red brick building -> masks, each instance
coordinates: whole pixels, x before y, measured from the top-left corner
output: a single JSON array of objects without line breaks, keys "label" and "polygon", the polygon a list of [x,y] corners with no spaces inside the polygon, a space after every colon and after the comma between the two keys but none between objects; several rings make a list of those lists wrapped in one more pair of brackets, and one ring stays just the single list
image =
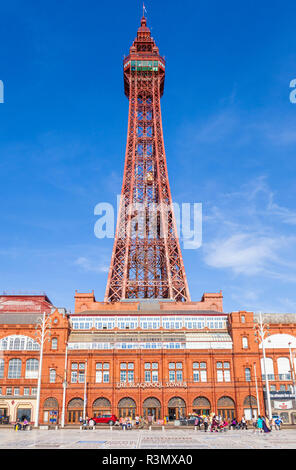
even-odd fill
[{"label": "red brick building", "polygon": [[[50,341],[45,342],[43,358],[39,422],[46,425],[54,414],[61,423],[63,400],[63,384],[65,368],[66,348],[68,344],[66,374],[65,423],[77,423],[84,410],[84,399],[86,395],[86,415],[90,416],[104,413],[113,413],[118,416],[154,414],[156,420],[168,415],[171,420],[194,412],[208,413],[212,412],[240,418],[244,414],[248,417],[258,412],[258,400],[260,412],[266,414],[261,367],[262,351],[259,344],[255,342],[254,327],[259,318],[251,312],[239,312],[223,313],[222,294],[205,294],[200,302],[179,303],[167,301],[122,302],[115,304],[96,302],[93,294],[75,294],[76,306],[74,314],[69,314],[63,309],[55,308],[46,296],[0,296],[0,413],[9,417],[10,423],[25,415],[33,422],[35,421],[39,350],[34,329],[42,311],[46,311],[52,320]],[[295,423],[296,410],[291,370],[290,353],[296,346],[296,314],[263,314],[270,327],[270,335],[266,340],[267,371],[271,393],[273,413],[282,415],[285,422]],[[255,376],[255,367],[257,375],[257,395]]]}]

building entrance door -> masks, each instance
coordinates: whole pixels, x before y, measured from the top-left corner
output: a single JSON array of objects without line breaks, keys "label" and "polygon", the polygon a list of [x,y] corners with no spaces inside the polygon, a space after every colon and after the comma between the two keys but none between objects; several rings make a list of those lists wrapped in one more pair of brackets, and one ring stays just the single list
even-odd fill
[{"label": "building entrance door", "polygon": [[168,412],[169,420],[171,421],[176,419],[176,408],[172,408],[170,407],[168,408]]},{"label": "building entrance door", "polygon": [[143,403],[143,410],[144,418],[147,420],[148,416],[152,416],[154,421],[161,419],[161,404],[159,400],[157,398],[153,397],[148,397],[150,398],[145,399]]}]

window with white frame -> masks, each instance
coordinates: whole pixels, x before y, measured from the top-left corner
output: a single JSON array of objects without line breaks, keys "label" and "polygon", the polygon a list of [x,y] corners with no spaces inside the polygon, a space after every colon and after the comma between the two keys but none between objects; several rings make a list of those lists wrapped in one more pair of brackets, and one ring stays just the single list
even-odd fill
[{"label": "window with white frame", "polygon": [[40,348],[40,344],[35,341],[31,338],[26,336],[20,335],[11,335],[0,340],[0,350],[39,350]]},{"label": "window with white frame", "polygon": [[0,378],[4,378],[4,359],[2,358],[0,358]]},{"label": "window with white frame", "polygon": [[8,374],[8,378],[11,379],[17,379],[21,378],[21,371],[22,363],[21,359],[16,358],[9,360]]},{"label": "window with white frame", "polygon": [[52,368],[51,370],[50,368],[50,375],[49,373],[50,379],[50,383],[55,383],[56,379],[56,370]]},{"label": "window with white frame", "polygon": [[105,363],[99,362],[101,363],[96,363],[96,383],[109,383],[110,377],[110,370],[109,372],[110,365],[109,363]]},{"label": "window with white frame", "polygon": [[30,394],[30,388],[28,387],[24,387],[24,396],[29,396]]},{"label": "window with white frame", "polygon": [[155,363],[146,362],[145,365],[145,372],[144,370],[145,376],[145,382],[150,382],[148,383],[154,382],[158,382],[158,363],[155,362]]},{"label": "window with white frame", "polygon": [[51,347],[52,350],[57,350],[58,344],[58,342],[57,338],[52,338]]},{"label": "window with white frame", "polygon": [[242,346],[244,349],[248,349],[248,338],[244,336],[242,339]]},{"label": "window with white frame", "polygon": [[196,382],[207,382],[207,366],[205,362],[194,362],[193,365],[193,381]]},{"label": "window with white frame", "polygon": [[183,366],[182,362],[178,362],[176,363],[173,362],[169,363],[169,381],[172,382],[182,382],[183,380]]},{"label": "window with white frame", "polygon": [[39,363],[38,359],[31,358],[33,359],[27,359],[26,363],[25,378],[28,379],[34,379],[38,378]]},{"label": "window with white frame", "polygon": [[220,382],[229,382],[231,381],[230,372],[230,363],[228,362],[218,362],[216,363],[217,373],[217,381]]},{"label": "window with white frame", "polygon": [[245,368],[245,380],[248,382],[252,381],[251,380],[251,369],[249,368]]},{"label": "window with white frame", "polygon": [[14,390],[14,396],[19,396],[20,394],[20,388],[19,387],[15,387]]}]

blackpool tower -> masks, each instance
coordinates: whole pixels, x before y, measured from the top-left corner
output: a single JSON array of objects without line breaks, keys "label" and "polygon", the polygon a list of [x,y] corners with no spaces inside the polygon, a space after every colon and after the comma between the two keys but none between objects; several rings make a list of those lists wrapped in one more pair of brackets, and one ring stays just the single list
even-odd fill
[{"label": "blackpool tower", "polygon": [[123,64],[124,84],[125,93],[129,100],[129,110],[127,140],[123,181],[114,243],[105,296],[105,302],[116,302],[128,299],[168,299],[179,302],[190,301],[190,297],[177,231],[168,177],[163,135],[160,101],[164,91],[165,71],[165,59],[159,55],[159,51],[143,16],[135,39]]}]

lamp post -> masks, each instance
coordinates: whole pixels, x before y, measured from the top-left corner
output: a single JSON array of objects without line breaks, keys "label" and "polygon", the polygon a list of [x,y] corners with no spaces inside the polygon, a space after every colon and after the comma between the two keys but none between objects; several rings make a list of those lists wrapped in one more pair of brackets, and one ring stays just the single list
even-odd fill
[{"label": "lamp post", "polygon": [[83,418],[83,419],[85,423],[86,416],[86,412],[87,394],[87,359],[85,362],[85,373],[84,390],[84,401]]},{"label": "lamp post", "polygon": [[290,363],[291,375],[293,383],[294,393],[295,403],[296,401],[296,390],[295,377],[295,373],[293,359],[292,351],[291,346],[291,342],[288,343],[289,347],[290,359]]},{"label": "lamp post", "polygon": [[66,344],[65,359],[64,375],[63,386],[63,399],[62,412],[62,416],[61,425],[63,429],[65,425],[65,403],[66,397],[67,379],[67,358],[68,348],[68,344]]},{"label": "lamp post", "polygon": [[268,411],[269,419],[272,419],[271,403],[268,376],[266,368],[266,361],[265,346],[264,342],[266,338],[270,335],[269,331],[269,325],[265,323],[263,323],[262,316],[261,312],[259,312],[259,322],[254,326],[256,339],[255,340],[256,342],[261,344],[262,345],[263,357],[263,366],[265,378],[266,388]]},{"label": "lamp post", "polygon": [[258,413],[259,417],[261,415],[260,411],[260,407],[259,398],[257,382],[256,369],[256,363],[252,364],[254,365],[254,374],[255,380],[256,394],[258,409]]},{"label": "lamp post", "polygon": [[43,353],[44,343],[46,340],[50,341],[51,331],[50,333],[51,327],[51,321],[50,316],[43,311],[43,315],[37,319],[37,322],[35,327],[36,331],[35,336],[36,336],[36,340],[40,345],[40,353],[39,362],[38,377],[37,394],[35,423],[35,427],[38,427],[39,423],[39,415],[40,401],[41,383],[42,371]]}]

